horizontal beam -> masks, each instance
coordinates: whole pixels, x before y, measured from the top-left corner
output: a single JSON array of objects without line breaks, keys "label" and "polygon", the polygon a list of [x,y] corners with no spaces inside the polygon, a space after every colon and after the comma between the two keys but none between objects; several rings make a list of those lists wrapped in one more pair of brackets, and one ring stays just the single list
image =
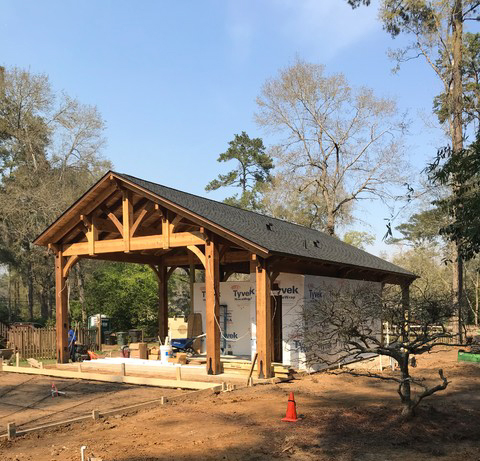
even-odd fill
[{"label": "horizontal beam", "polygon": [[[136,237],[130,238],[129,251],[135,251],[161,249],[165,248],[162,234],[157,235]],[[199,232],[184,232],[180,233],[175,233],[171,235],[169,244],[171,248],[205,244],[205,235]],[[109,240],[100,240],[95,242],[95,254],[122,252],[125,250],[125,244],[123,239],[113,239]],[[64,244],[62,247],[63,256],[82,255],[89,255],[90,251],[88,242],[79,242],[81,243]]]},{"label": "horizontal beam", "polygon": [[[220,260],[220,264],[224,264],[244,262],[248,262],[251,254],[247,251],[235,251],[226,253]],[[164,264],[168,266],[187,266],[191,263],[190,256],[187,254],[183,255],[177,255],[164,258]],[[173,235],[177,235],[179,234],[171,234]]]}]

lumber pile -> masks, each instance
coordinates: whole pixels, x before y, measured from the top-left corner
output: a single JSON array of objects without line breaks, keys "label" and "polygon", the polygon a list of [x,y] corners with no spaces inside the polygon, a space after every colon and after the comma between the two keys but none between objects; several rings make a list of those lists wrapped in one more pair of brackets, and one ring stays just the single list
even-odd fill
[{"label": "lumber pile", "polygon": [[130,356],[132,358],[147,359],[147,343],[131,343],[129,344]]},{"label": "lumber pile", "polygon": [[160,351],[159,347],[155,346],[148,350],[148,359],[151,360],[159,360],[160,358]]},{"label": "lumber pile", "polygon": [[[243,374],[247,377],[249,373],[251,368],[251,362],[245,361],[232,361],[230,362],[222,361],[224,370],[225,372],[229,372]],[[273,364],[274,374],[276,378],[287,379],[293,379],[295,373],[294,369],[284,365],[280,364]],[[254,372],[258,370],[257,364],[255,363]]]}]

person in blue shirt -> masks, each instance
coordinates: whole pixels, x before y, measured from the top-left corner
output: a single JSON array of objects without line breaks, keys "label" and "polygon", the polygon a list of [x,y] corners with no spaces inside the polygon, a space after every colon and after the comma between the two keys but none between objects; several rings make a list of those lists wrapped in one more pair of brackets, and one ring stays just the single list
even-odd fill
[{"label": "person in blue shirt", "polygon": [[76,334],[75,332],[71,327],[68,333],[68,340],[69,348],[70,358],[74,363],[75,361],[75,352]]}]

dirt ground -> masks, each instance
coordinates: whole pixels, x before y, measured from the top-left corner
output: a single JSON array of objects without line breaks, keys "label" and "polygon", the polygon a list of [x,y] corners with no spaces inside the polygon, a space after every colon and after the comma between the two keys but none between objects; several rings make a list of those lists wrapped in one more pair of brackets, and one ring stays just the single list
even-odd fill
[{"label": "dirt ground", "polygon": [[[438,380],[437,369],[442,367],[450,382],[447,390],[426,399],[413,420],[403,422],[399,417],[399,401],[395,384],[385,381],[334,373],[324,373],[277,385],[259,385],[216,395],[208,394],[173,395],[169,404],[87,423],[76,423],[65,427],[37,432],[10,442],[0,441],[0,461],[71,461],[80,459],[80,445],[86,445],[88,455],[99,457],[106,461],[213,460],[267,460],[271,459],[360,461],[443,460],[480,461],[480,365],[456,362],[456,350],[451,350],[420,356],[415,373],[433,382]],[[287,397],[294,390],[298,413],[304,418],[296,423],[280,422],[286,411]],[[130,390],[121,393],[121,404],[130,404]]]}]

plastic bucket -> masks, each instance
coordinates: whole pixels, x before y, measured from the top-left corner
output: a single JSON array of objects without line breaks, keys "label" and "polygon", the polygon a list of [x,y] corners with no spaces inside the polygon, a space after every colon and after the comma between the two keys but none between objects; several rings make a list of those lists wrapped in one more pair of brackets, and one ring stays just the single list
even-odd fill
[{"label": "plastic bucket", "polygon": [[171,346],[169,345],[163,345],[161,346],[160,347],[160,359],[162,363],[168,363],[168,359],[172,357],[173,355],[173,350]]}]

